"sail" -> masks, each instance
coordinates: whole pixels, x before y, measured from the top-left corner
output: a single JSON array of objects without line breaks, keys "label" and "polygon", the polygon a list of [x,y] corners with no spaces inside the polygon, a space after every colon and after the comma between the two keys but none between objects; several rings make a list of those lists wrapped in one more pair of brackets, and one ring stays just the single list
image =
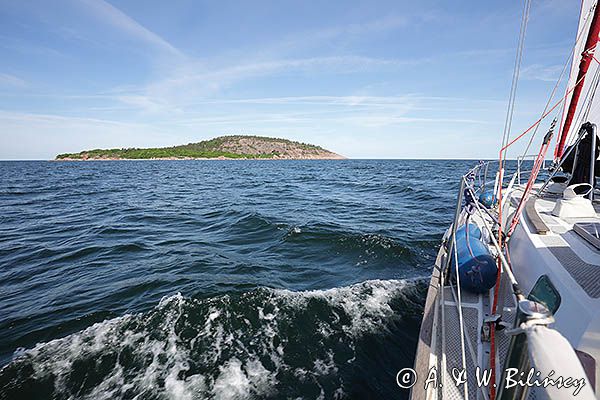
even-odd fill
[{"label": "sail", "polygon": [[[600,10],[596,10],[597,0],[582,0],[580,17],[567,88],[567,95],[561,123],[560,135],[558,135],[555,157],[561,157],[563,149],[573,142],[580,127],[585,122],[593,122],[600,126],[600,93],[596,95],[600,70],[600,51],[596,52],[595,48],[598,41],[598,28],[600,24],[593,19]],[[587,62],[587,72],[582,74],[582,69]],[[588,60],[581,60],[585,54]]]}]

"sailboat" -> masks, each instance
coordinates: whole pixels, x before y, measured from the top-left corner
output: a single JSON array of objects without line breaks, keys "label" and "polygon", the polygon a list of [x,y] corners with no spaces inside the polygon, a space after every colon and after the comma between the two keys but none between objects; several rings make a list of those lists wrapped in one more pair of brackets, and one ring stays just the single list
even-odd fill
[{"label": "sailboat", "polygon": [[[412,400],[431,399],[600,399],[600,194],[596,185],[600,172],[598,127],[600,123],[600,53],[597,49],[600,31],[600,8],[595,0],[582,0],[577,34],[563,72],[538,120],[518,135],[510,131],[531,0],[525,0],[503,140],[497,160],[477,163],[460,178],[454,221],[444,235],[433,270],[427,295],[414,368],[401,370],[397,376],[398,385],[409,389]],[[506,156],[515,143],[528,143],[527,148],[537,141],[541,142],[537,153],[510,160]]]}]

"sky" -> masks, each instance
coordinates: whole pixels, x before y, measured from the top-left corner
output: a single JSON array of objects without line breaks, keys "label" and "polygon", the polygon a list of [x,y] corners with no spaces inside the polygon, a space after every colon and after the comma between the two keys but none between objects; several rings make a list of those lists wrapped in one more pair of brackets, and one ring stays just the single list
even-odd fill
[{"label": "sky", "polygon": [[[69,0],[0,0],[0,159],[53,159],[56,154],[95,148],[149,147],[185,144],[227,134],[251,134],[286,138],[316,144],[351,158],[497,158],[505,118],[523,6],[523,1],[335,1]],[[573,48],[581,3],[574,0],[532,0],[511,136],[517,135],[538,118]],[[540,129],[547,130],[550,120],[543,122]],[[523,150],[519,143],[514,152]]]}]

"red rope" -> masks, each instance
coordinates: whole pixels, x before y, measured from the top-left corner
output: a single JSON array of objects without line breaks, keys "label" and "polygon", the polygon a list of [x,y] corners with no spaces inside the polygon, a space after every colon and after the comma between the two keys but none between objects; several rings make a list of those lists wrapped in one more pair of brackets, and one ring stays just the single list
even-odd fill
[{"label": "red rope", "polygon": [[[495,400],[496,390],[495,386],[496,384],[496,365],[495,361],[496,357],[495,352],[495,328],[492,324],[490,327],[490,360],[491,380],[492,384],[490,387],[490,400]],[[502,161],[503,157],[501,149],[500,154],[498,181],[499,188],[498,199],[499,221],[499,227],[498,240],[499,248],[502,249],[502,193],[503,169],[503,165]],[[501,276],[501,261],[499,256],[497,262],[497,269],[496,284],[494,287],[494,294],[492,308],[492,315],[496,314],[498,299],[499,284]]]},{"label": "red rope", "polygon": [[519,221],[520,216],[524,207],[526,201],[538,175],[548,148],[549,148],[550,142],[549,142],[542,145],[534,163],[531,173],[530,177],[526,185],[525,189],[513,218],[508,232],[507,233],[507,237],[511,236]]},{"label": "red rope", "polygon": [[[523,132],[500,149],[499,156],[498,185],[498,215],[499,225],[498,244],[502,252],[504,246],[503,235],[502,207],[503,173],[503,162],[506,151],[510,146],[522,138],[539,124],[553,111],[561,104],[565,102],[568,96],[586,76],[583,75],[574,86],[566,91],[565,95],[548,110],[535,122]],[[492,325],[490,335],[490,359],[491,379],[492,383],[496,384],[495,345],[495,329]],[[499,285],[502,265],[498,257],[497,275],[496,284],[494,288],[494,294],[492,306],[492,315],[496,314],[497,309]],[[490,388],[490,400],[495,400],[496,393],[496,389],[493,384]],[[590,57],[600,65],[600,61],[592,54]],[[542,147],[546,147],[547,151],[548,145]],[[539,158],[539,152],[538,157],[537,162]]]},{"label": "red rope", "polygon": [[[498,244],[502,251],[504,245],[503,236],[502,205],[503,175],[503,162],[506,151],[510,146],[522,138],[539,124],[553,111],[562,103],[565,102],[568,95],[572,92],[579,82],[577,82],[572,88],[566,91],[565,95],[540,117],[539,119],[523,132],[500,149],[499,156],[498,194],[497,196],[498,202],[498,215],[499,225]],[[495,327],[492,325],[490,335],[490,358],[491,382],[496,383],[495,347]],[[497,311],[498,295],[502,264],[498,257],[496,284],[494,288],[494,293],[492,307],[492,315],[495,315]],[[496,390],[493,384],[490,388],[490,400],[495,400]],[[594,58],[599,64],[600,62]]]},{"label": "red rope", "polygon": [[528,133],[536,126],[557,107],[566,100],[567,96],[571,93],[576,85],[569,89],[562,98],[558,101],[545,113],[533,124],[518,136],[503,147],[500,151],[500,157],[502,157],[502,153],[509,147]]},{"label": "red rope", "polygon": [[558,143],[557,156],[562,157],[566,140],[574,118],[579,100],[584,84],[584,79],[587,73],[591,63],[593,53],[598,42],[598,37],[600,33],[600,7],[596,6],[593,16],[591,20],[590,27],[587,33],[587,37],[579,63],[577,79],[578,83],[575,85],[574,89],[562,128],[560,135],[560,139]]},{"label": "red rope", "polygon": [[[557,107],[562,103],[565,102],[568,96],[586,76],[584,75],[569,89],[568,89],[563,97],[559,100],[548,110],[533,124],[514,139],[500,149],[500,161],[502,161],[502,154],[506,149],[519,140],[528,133],[534,128],[552,112]],[[599,64],[600,62],[592,53],[591,58]],[[501,184],[498,188],[501,189]]]}]

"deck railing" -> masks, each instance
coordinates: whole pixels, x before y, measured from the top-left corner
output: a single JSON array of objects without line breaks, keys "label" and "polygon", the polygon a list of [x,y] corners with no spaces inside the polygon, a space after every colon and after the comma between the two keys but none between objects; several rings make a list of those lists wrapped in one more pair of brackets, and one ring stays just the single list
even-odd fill
[{"label": "deck railing", "polygon": [[[496,254],[500,261],[501,271],[509,280],[518,305],[518,312],[512,327],[508,332],[512,336],[507,358],[499,363],[504,366],[498,385],[500,389],[497,399],[504,400],[525,399],[528,394],[529,387],[508,390],[508,368],[515,368],[520,372],[526,372],[530,365],[538,371],[554,372],[555,376],[570,377],[585,383],[578,390],[578,399],[593,400],[595,396],[577,356],[569,342],[557,331],[547,327],[554,321],[552,315],[544,305],[527,300],[520,290],[519,285],[496,237],[497,233],[489,223],[494,222],[493,205],[491,210],[479,203],[477,195],[483,193],[490,186],[489,174],[494,172],[492,165],[496,164],[495,170],[494,197],[499,185],[503,185],[497,177],[503,175],[503,171],[498,171],[498,161],[486,161],[478,164],[461,177],[454,219],[449,235],[446,235],[446,255],[440,275],[440,294],[444,298],[444,287],[450,274],[452,253],[458,270],[456,251],[456,230],[465,213],[465,200],[468,196],[475,213],[480,216]],[[516,160],[516,169],[505,163],[511,170],[512,177],[509,182],[506,193],[507,199],[515,182],[520,185],[525,163],[530,156],[525,156]],[[552,385],[545,387],[537,388],[553,399],[572,398],[572,390],[558,390]],[[458,306],[461,323],[461,345],[463,356],[463,366],[465,363],[465,341],[466,336],[462,322],[462,307],[460,295],[460,281],[457,281]],[[552,351],[548,352],[542,348],[544,340],[551,340]],[[445,334],[442,328],[442,344],[445,340]],[[528,349],[526,355],[522,357],[524,349]],[[487,393],[483,393],[483,397],[487,399]],[[544,313],[534,311],[545,310]],[[544,161],[543,169],[547,168]],[[443,303],[441,304],[443,316]]]}]

